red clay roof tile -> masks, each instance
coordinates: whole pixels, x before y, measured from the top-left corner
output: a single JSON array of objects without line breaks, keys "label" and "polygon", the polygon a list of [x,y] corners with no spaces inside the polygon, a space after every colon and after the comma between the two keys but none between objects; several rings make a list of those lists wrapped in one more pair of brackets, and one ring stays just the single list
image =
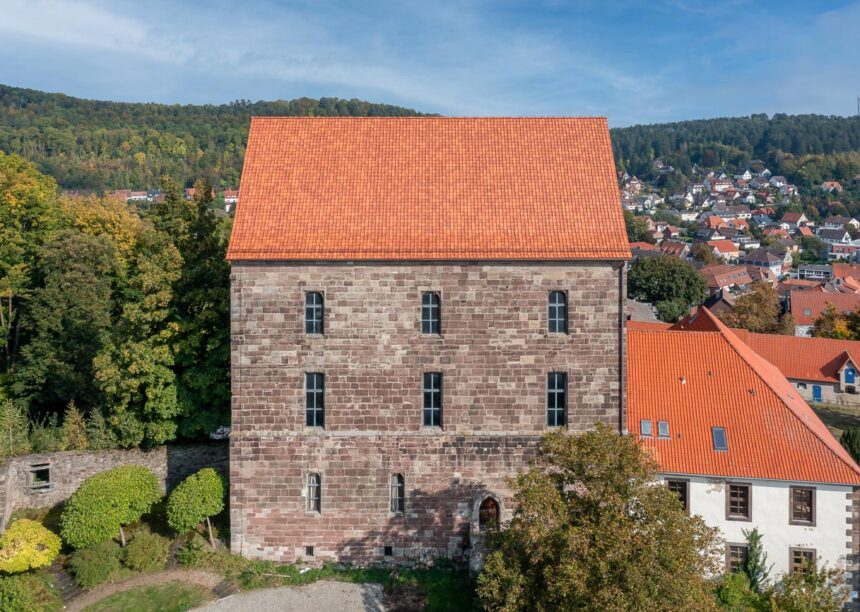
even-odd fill
[{"label": "red clay roof tile", "polygon": [[256,118],[252,119],[235,220],[227,257],[232,260],[443,260],[447,259],[580,260],[622,260],[630,257],[606,118]]},{"label": "red clay roof tile", "polygon": [[[860,485],[860,469],[779,370],[746,345],[704,307],[691,325],[704,331],[652,331],[633,328],[628,330],[628,430],[637,435],[641,419],[669,421],[670,439],[643,438],[641,443],[655,451],[662,471],[668,473]],[[711,427],[725,427],[729,451],[714,451]]]}]

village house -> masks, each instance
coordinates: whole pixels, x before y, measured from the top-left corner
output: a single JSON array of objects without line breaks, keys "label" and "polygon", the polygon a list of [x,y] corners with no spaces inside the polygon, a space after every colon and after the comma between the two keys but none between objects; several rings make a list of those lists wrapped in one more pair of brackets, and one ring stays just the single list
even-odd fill
[{"label": "village house", "polygon": [[810,336],[816,320],[832,305],[840,313],[849,313],[860,307],[860,294],[854,293],[845,293],[814,291],[792,290],[789,294],[789,311],[795,323],[795,336]]},{"label": "village house", "polygon": [[840,215],[833,215],[825,218],[823,222],[824,228],[831,229],[845,229],[848,225],[856,229],[860,228],[860,221],[853,218]]},{"label": "village house", "polygon": [[705,243],[708,247],[710,247],[714,255],[725,262],[732,262],[737,260],[740,256],[740,250],[737,245],[730,240],[723,240],[709,241]]},{"label": "village house", "polygon": [[767,268],[773,274],[779,278],[783,275],[783,271],[784,257],[777,256],[765,248],[760,248],[753,251],[741,254],[738,259],[739,263],[751,266]]},{"label": "village house", "polygon": [[856,341],[753,333],[743,330],[733,330],[747,345],[772,364],[795,386],[802,397],[808,401],[845,405],[860,405],[859,384],[860,342]]},{"label": "village house", "polygon": [[283,561],[411,562],[441,557],[461,561],[478,557],[482,530],[512,516],[508,479],[528,465],[540,436],[550,430],[584,431],[599,421],[623,430],[625,262],[630,257],[606,119],[344,118],[252,118],[231,243],[232,429],[230,437],[230,549],[245,556]]},{"label": "village house", "polygon": [[779,189],[785,187],[788,183],[787,179],[784,176],[779,175],[770,177],[769,184],[773,187]]},{"label": "village house", "polygon": [[851,236],[844,228],[840,229],[820,228],[817,231],[818,238],[829,244],[847,243],[851,241]]},{"label": "village house", "polygon": [[663,254],[683,259],[687,257],[690,251],[691,247],[690,243],[665,240],[659,246],[660,250]]},{"label": "village house", "polygon": [[833,277],[832,267],[829,265],[815,264],[799,264],[797,270],[797,276],[799,279],[812,280],[828,280]]},{"label": "village house", "polygon": [[708,293],[710,297],[719,296],[723,291],[738,292],[742,292],[748,289],[753,281],[745,266],[720,264],[712,264],[703,267],[699,270],[699,274],[705,282],[708,289]]},{"label": "village house", "polygon": [[675,492],[686,509],[720,531],[725,543],[725,571],[737,571],[749,552],[744,530],[758,528],[773,578],[798,570],[809,560],[845,570],[853,590],[857,590],[858,569],[856,555],[860,547],[857,530],[853,528],[859,508],[860,468],[840,445],[784,375],[703,307],[697,314],[666,330],[653,325],[644,328],[632,322],[628,324],[628,351],[627,426],[656,457],[663,482]]},{"label": "village house", "polygon": [[809,220],[803,212],[798,213],[794,212],[786,212],[781,219],[781,222],[787,224],[789,230],[796,230],[800,227],[809,223]]},{"label": "village house", "polygon": [[829,193],[839,193],[843,191],[843,186],[837,181],[824,181],[820,187],[821,191]]},{"label": "village house", "polygon": [[225,208],[226,212],[230,212],[234,209],[238,202],[239,196],[239,189],[225,189],[224,194],[224,198]]}]

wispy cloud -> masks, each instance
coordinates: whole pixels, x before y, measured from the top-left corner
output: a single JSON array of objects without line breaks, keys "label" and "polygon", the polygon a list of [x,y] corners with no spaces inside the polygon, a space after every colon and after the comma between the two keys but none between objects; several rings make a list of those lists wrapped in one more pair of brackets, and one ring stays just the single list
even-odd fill
[{"label": "wispy cloud", "polygon": [[[76,0],[3,0],[0,35],[0,82],[21,74],[29,85],[87,96],[179,102],[309,95],[361,97],[450,114],[606,114],[614,125],[682,118],[781,110],[833,112],[835,98],[854,86],[846,76],[856,74],[860,57],[853,44],[854,24],[860,22],[860,3],[842,3],[827,13],[798,0],[767,3],[731,0],[719,4],[702,0],[535,1],[509,0],[362,2],[355,0],[205,0]],[[146,87],[128,86],[145,78]]]}]

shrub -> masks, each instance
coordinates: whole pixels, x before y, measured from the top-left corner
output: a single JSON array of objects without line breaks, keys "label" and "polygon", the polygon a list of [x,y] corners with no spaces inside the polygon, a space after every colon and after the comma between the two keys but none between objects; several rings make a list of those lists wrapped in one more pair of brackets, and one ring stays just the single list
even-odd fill
[{"label": "shrub", "polygon": [[176,558],[179,564],[185,566],[194,566],[198,564],[202,558],[206,544],[206,540],[195,531],[184,547],[177,551]]},{"label": "shrub", "polygon": [[0,403],[0,457],[4,457],[29,453],[31,449],[28,436],[29,430],[29,425],[26,410],[21,404],[8,399]]},{"label": "shrub", "polygon": [[124,562],[127,567],[135,571],[146,572],[159,570],[165,567],[168,554],[169,542],[166,538],[146,530],[139,530],[125,548],[123,556]]},{"label": "shrub", "polygon": [[86,450],[89,446],[86,428],[86,423],[83,415],[77,408],[73,400],[69,404],[63,421],[62,432],[64,445],[67,450],[76,450],[81,451]]},{"label": "shrub", "polygon": [[845,449],[850,453],[855,460],[860,460],[860,427],[846,427],[843,432],[840,438],[840,442]]},{"label": "shrub", "polygon": [[90,450],[106,450],[116,448],[118,446],[115,434],[110,428],[99,408],[93,408],[86,425],[88,442]]},{"label": "shrub", "polygon": [[88,590],[113,579],[121,570],[120,560],[122,551],[115,541],[106,541],[91,547],[83,548],[73,553],[68,561],[68,567],[78,585],[82,588]]},{"label": "shrub", "polygon": [[41,574],[21,574],[16,576],[0,577],[0,610],[7,612],[52,612],[62,610],[62,602],[58,592]]},{"label": "shrub", "polygon": [[31,423],[29,436],[31,449],[33,453],[57,452],[65,449],[62,430],[58,423],[58,417],[55,412],[49,419],[43,419],[40,421],[35,421]]},{"label": "shrub", "polygon": [[161,497],[158,478],[144,466],[127,465],[97,474],[85,480],[66,503],[61,520],[61,535],[68,544],[75,548],[82,548],[108,540],[119,533],[124,546],[126,541],[123,526],[138,519],[152,507]]},{"label": "shrub", "polygon": [[205,468],[185,479],[170,495],[167,506],[167,517],[169,526],[178,532],[184,533],[193,529],[199,524],[205,520],[208,528],[210,544],[215,547],[210,518],[223,510],[226,487],[223,477],[215,470],[211,468]]},{"label": "shrub", "polygon": [[50,565],[61,549],[61,540],[57,535],[47,529],[39,522],[26,519],[19,519],[12,523],[0,537],[0,571],[8,573],[16,573]]},{"label": "shrub", "polygon": [[826,612],[839,612],[848,600],[850,593],[850,588],[846,586],[843,578],[844,572],[838,569],[825,566],[820,567],[813,563],[809,563],[801,570],[785,575],[777,585],[770,592],[770,609],[780,611],[790,611],[803,612],[807,611]]}]

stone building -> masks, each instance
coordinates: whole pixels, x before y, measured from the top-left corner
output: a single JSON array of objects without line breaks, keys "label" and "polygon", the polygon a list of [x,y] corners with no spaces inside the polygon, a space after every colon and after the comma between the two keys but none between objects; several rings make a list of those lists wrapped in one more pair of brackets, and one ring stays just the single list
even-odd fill
[{"label": "stone building", "polygon": [[583,431],[599,421],[624,429],[624,263],[629,254],[607,124],[604,119],[336,118],[254,118],[252,122],[228,257],[232,263],[232,322],[231,547],[245,556],[283,561],[341,560],[406,562],[434,556],[462,560],[476,556],[482,527],[510,518],[511,502],[506,479],[525,468],[542,433],[557,427]]}]

